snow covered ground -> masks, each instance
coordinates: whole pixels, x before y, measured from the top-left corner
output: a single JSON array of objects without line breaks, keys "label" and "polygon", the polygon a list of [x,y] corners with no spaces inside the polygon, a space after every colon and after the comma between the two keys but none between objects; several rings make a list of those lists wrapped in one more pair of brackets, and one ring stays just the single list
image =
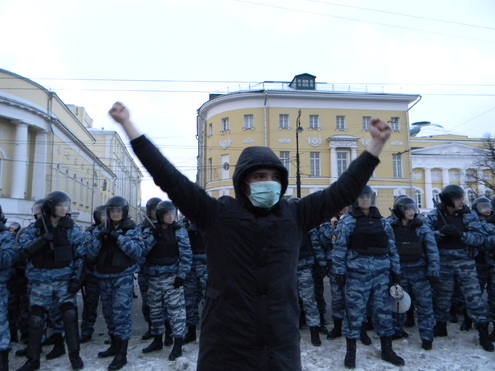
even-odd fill
[{"label": "snow covered ground", "polygon": [[[399,368],[405,371],[495,371],[495,353],[485,352],[478,344],[478,335],[476,330],[461,332],[458,324],[448,323],[448,337],[435,339],[432,350],[426,351],[422,350],[416,326],[405,330],[410,334],[410,338],[393,341],[393,347],[397,354],[405,359],[406,366]],[[146,330],[147,326],[143,320],[140,309],[141,303],[139,298],[133,301],[133,336],[129,343],[128,356],[128,364],[121,370],[126,371],[144,370],[149,371],[192,371],[196,369],[198,342],[188,344],[183,347],[183,356],[173,362],[167,360],[172,347],[167,347],[160,351],[144,355],[141,350],[152,341],[141,341],[141,336]],[[310,344],[309,328],[305,327],[301,331],[301,351],[302,367],[304,371],[344,370],[345,339],[328,340],[321,334],[322,346],[316,348]],[[106,329],[100,310],[93,341],[81,345],[81,356],[85,364],[85,370],[94,371],[105,371],[112,358],[101,359],[96,356],[98,352],[108,347],[104,342],[106,338]],[[380,359],[380,341],[375,332],[370,330],[369,334],[373,342],[371,346],[364,346],[358,341],[356,363],[356,370],[377,371],[400,369]],[[67,355],[48,361],[45,358],[46,353],[51,350],[51,346],[43,349],[40,370],[66,371],[71,369]],[[25,362],[25,358],[19,358],[14,355],[15,350],[20,349],[24,345],[14,344],[10,356],[10,369],[15,370]],[[332,325],[330,320],[327,326],[330,330]],[[330,291],[326,286],[325,291]]]},{"label": "snow covered ground", "polygon": [[[449,337],[435,339],[432,351],[426,351],[422,350],[416,327],[407,330],[411,336],[407,339],[396,340],[393,344],[394,350],[405,359],[406,366],[399,368],[405,371],[413,370],[420,371],[432,370],[445,371],[467,370],[472,371],[495,370],[495,353],[484,352],[477,342],[478,338],[477,331],[461,332],[458,324],[448,324]],[[197,342],[185,345],[183,355],[174,362],[167,361],[170,348],[144,355],[141,351],[151,341],[142,341],[139,334],[134,335],[130,343],[128,353],[128,364],[122,369],[127,371],[136,370],[156,371],[181,370],[195,370],[196,366],[198,346]],[[345,353],[345,339],[328,340],[322,336],[322,346],[316,348],[310,344],[308,328],[303,328],[302,333],[301,346],[303,371],[344,370],[343,361]],[[357,355],[357,370],[373,371],[394,370],[398,368],[380,359],[380,341],[375,332],[368,332],[374,343],[370,346],[365,346],[358,342]],[[108,346],[104,344],[105,335],[96,335],[90,343],[82,344],[81,355],[85,363],[85,370],[105,371],[112,358],[102,359],[97,357],[97,353]],[[54,360],[47,361],[44,356],[52,347],[45,347],[40,370],[62,371],[70,370],[70,364],[66,355]],[[10,360],[10,369],[14,370],[22,365],[25,359],[17,358],[11,351]],[[15,344],[14,349],[19,349],[20,345]]]}]

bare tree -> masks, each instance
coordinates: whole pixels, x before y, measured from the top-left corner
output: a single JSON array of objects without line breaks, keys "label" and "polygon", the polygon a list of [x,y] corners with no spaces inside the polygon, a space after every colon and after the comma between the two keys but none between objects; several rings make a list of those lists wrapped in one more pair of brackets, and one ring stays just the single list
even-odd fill
[{"label": "bare tree", "polygon": [[495,191],[495,185],[494,181],[495,177],[495,138],[491,138],[490,134],[485,134],[483,138],[483,143],[477,154],[477,159],[474,163],[474,167],[482,171],[480,172],[476,171],[467,173],[465,178],[467,186],[472,189],[477,196],[478,197],[484,195],[478,195],[477,188],[478,190],[478,185],[482,185],[486,189],[491,189],[493,194]]}]

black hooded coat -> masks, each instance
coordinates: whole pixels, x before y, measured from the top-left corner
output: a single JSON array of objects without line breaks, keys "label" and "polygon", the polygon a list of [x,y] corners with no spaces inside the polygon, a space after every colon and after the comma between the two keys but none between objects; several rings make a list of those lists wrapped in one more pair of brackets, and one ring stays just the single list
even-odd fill
[{"label": "black hooded coat", "polygon": [[250,147],[245,149],[239,157],[233,177],[236,198],[224,196],[216,200],[179,172],[144,135],[131,141],[135,153],[152,176],[155,182],[184,214],[204,232],[207,256],[208,283],[202,317],[197,370],[268,370],[301,370],[300,354],[299,315],[296,270],[300,245],[304,234],[328,219],[356,199],[367,182],[379,160],[367,152],[354,161],[343,175],[329,187],[300,199],[282,199],[269,211],[254,207],[244,193],[246,175],[257,168],[274,168],[282,174],[282,196],[288,187],[288,173],[279,159],[268,147]]}]

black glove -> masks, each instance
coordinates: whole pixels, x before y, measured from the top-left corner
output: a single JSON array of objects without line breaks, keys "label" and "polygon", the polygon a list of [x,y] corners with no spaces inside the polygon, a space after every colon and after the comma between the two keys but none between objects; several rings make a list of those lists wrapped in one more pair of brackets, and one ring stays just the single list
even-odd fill
[{"label": "black glove", "polygon": [[401,278],[401,274],[399,274],[392,272],[390,275],[390,279],[392,284],[400,284]]},{"label": "black glove", "polygon": [[103,229],[102,227],[100,234],[98,235],[98,239],[101,240],[108,240],[110,234],[110,230],[109,232],[108,228],[104,227]]},{"label": "black glove", "polygon": [[77,293],[81,288],[82,284],[79,280],[73,279],[71,279],[68,284],[68,292],[72,294]]},{"label": "black glove", "polygon": [[446,225],[440,229],[440,234],[445,236],[448,237],[459,239],[462,238],[463,234],[463,232],[458,229],[455,225],[449,224],[447,225]]},{"label": "black glove", "polygon": [[183,286],[184,284],[184,279],[179,277],[176,277],[176,278],[173,285],[175,289],[176,289]]},{"label": "black glove", "polygon": [[341,288],[345,286],[346,282],[346,275],[343,275],[337,274],[335,277],[336,282],[338,286],[339,287]]},{"label": "black glove", "polygon": [[42,238],[47,242],[52,242],[54,238],[53,234],[50,232],[48,232],[44,234],[41,238]]},{"label": "black glove", "polygon": [[120,235],[121,234],[116,231],[112,231],[109,235],[110,238],[116,241]]}]

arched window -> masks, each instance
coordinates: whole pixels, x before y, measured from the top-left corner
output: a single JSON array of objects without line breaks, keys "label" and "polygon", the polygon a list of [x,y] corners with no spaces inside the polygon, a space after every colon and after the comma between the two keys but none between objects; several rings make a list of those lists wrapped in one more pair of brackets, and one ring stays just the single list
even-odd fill
[{"label": "arched window", "polygon": [[439,195],[440,191],[435,189],[435,190],[432,191],[432,197],[436,202],[440,202],[439,197]]}]

